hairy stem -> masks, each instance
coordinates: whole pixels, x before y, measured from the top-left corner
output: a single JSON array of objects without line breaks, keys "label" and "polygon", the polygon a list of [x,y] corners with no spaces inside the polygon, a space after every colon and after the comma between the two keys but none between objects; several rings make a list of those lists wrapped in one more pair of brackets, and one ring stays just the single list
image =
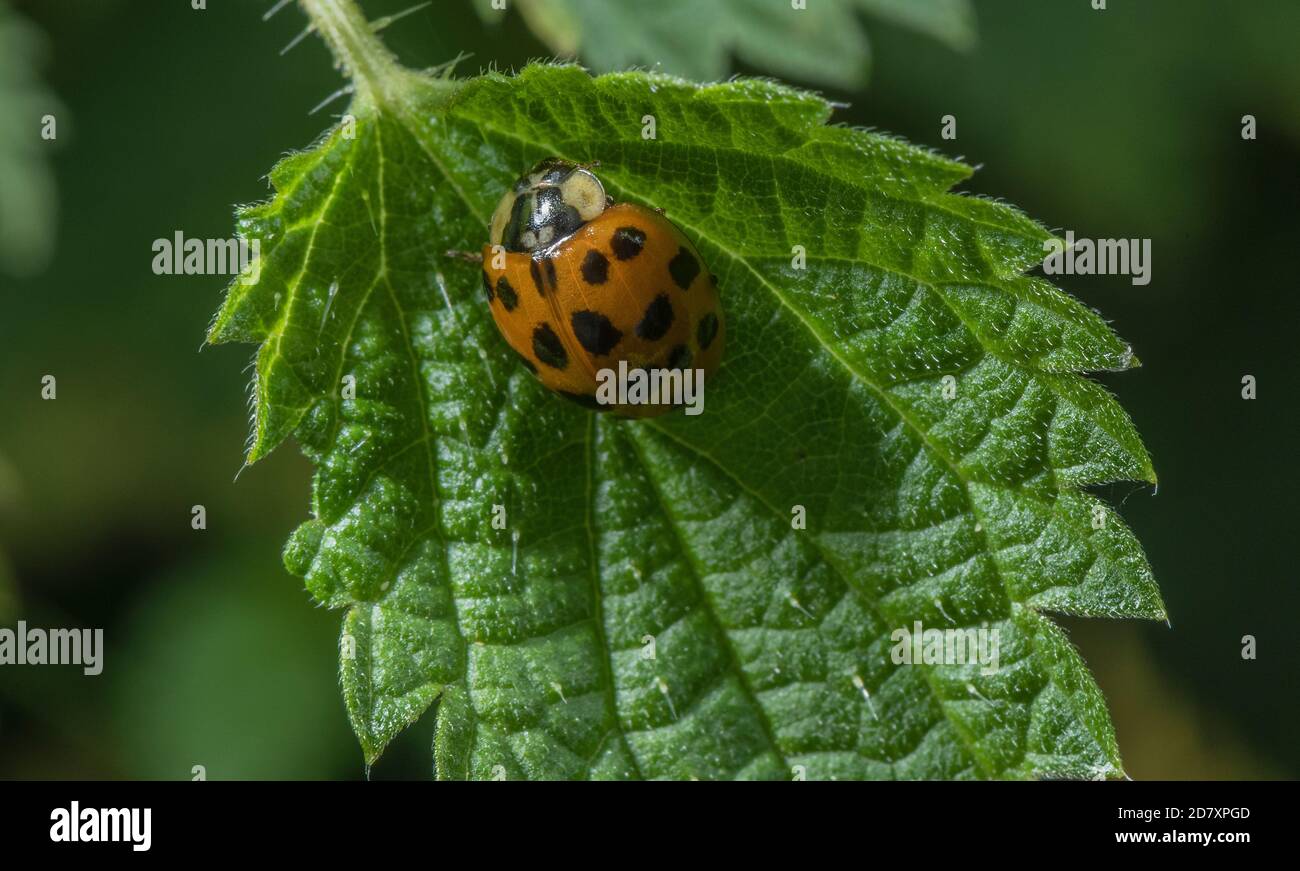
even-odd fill
[{"label": "hairy stem", "polygon": [[397,96],[392,84],[408,73],[378,38],[354,0],[298,0],[311,22],[311,26],[324,40],[335,57],[336,63],[352,81],[359,99],[373,101],[377,103],[389,102]]}]

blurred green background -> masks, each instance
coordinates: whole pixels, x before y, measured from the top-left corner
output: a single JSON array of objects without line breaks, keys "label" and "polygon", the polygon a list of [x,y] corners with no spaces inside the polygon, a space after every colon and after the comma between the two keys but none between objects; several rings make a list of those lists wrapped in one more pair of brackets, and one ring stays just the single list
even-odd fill
[{"label": "blurred green background", "polygon": [[[199,12],[188,2],[9,0],[39,35],[6,50],[0,26],[0,72],[29,56],[40,76],[0,91],[0,145],[36,139],[41,114],[57,114],[58,140],[40,143],[24,169],[0,161],[0,202],[43,196],[57,207],[50,255],[0,262],[0,621],[105,628],[105,674],[89,679],[74,668],[0,669],[0,777],[187,778],[201,764],[210,778],[356,778],[366,776],[336,685],[337,615],[315,607],[278,556],[288,533],[308,515],[309,466],[291,447],[241,474],[252,347],[198,348],[224,288],[218,277],[153,276],[151,243],[158,237],[229,237],[233,204],[266,198],[265,174],[283,152],[308,145],[342,106],[307,112],[342,83],[315,37],[279,56],[306,22],[293,6],[262,23],[272,0],[212,0]],[[1085,0],[975,2],[977,44],[963,52],[887,22],[864,18],[872,49],[870,82],[858,92],[825,91],[846,104],[837,120],[887,130],[984,167],[964,189],[1009,200],[1052,227],[1089,237],[1151,237],[1154,280],[1139,288],[1123,277],[1066,277],[1057,282],[1108,317],[1145,363],[1143,370],[1102,378],[1132,414],[1156,461],[1159,491],[1127,485],[1107,490],[1145,545],[1172,616],[1172,627],[1111,621],[1064,620],[1110,701],[1128,773],[1140,778],[1295,777],[1300,771],[1294,616],[1300,608],[1293,554],[1297,513],[1296,280],[1291,269],[1299,226],[1300,4],[1287,0],[1227,4],[1205,0],[1113,0],[1099,13]],[[385,30],[385,40],[409,66],[429,66],[467,51],[462,75],[491,64],[507,69],[550,53],[515,13],[487,22],[467,0],[439,0]],[[428,776],[429,717],[397,741],[371,774],[378,779]],[[403,10],[410,2],[362,1],[369,18]],[[957,141],[940,140],[940,118],[957,116]],[[1257,116],[1258,140],[1242,141],[1240,117]],[[1258,378],[1258,400],[1241,400],[1242,375]],[[1258,638],[1258,660],[1241,660],[1241,637]],[[57,400],[39,398],[43,375],[57,376]],[[191,529],[192,505],[207,506],[207,530]]]}]

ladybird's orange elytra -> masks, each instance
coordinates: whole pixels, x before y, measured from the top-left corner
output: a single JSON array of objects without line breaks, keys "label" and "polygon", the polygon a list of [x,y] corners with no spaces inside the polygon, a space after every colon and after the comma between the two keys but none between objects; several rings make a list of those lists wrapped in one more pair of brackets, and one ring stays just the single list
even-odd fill
[{"label": "ladybird's orange elytra", "polygon": [[590,170],[556,158],[540,162],[504,195],[494,215],[483,254],[483,284],[488,306],[504,339],[547,388],[589,407],[634,417],[656,416],[672,409],[668,404],[601,405],[596,399],[598,372],[626,363],[628,369],[697,369],[707,378],[718,368],[725,343],[725,324],[715,279],[692,242],[660,212],[631,203],[613,204],[605,196],[603,187]]}]

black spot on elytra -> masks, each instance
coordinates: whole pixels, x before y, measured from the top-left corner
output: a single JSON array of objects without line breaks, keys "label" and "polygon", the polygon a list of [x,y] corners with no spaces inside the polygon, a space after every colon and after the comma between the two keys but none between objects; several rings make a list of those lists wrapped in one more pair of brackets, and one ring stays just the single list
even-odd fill
[{"label": "black spot on elytra", "polygon": [[693,254],[684,247],[680,247],[678,253],[669,263],[669,272],[675,284],[683,290],[688,290],[700,271],[700,264]]},{"label": "black spot on elytra", "polygon": [[689,348],[685,345],[676,345],[669,354],[666,361],[665,367],[669,369],[681,369],[688,368],[692,362],[693,356]]},{"label": "black spot on elytra", "polygon": [[586,408],[598,411],[608,411],[611,407],[601,404],[594,395],[559,390],[558,393],[565,398]]},{"label": "black spot on elytra", "polygon": [[486,298],[489,304],[494,300],[494,292],[489,275],[486,270],[481,272],[482,282]]},{"label": "black spot on elytra", "polygon": [[716,314],[710,311],[700,320],[697,326],[697,342],[701,350],[707,350],[715,338],[718,332],[719,322]]},{"label": "black spot on elytra", "polygon": [[584,349],[594,355],[606,355],[617,345],[623,335],[606,316],[594,311],[583,310],[575,312],[571,315],[571,323],[575,336]]},{"label": "black spot on elytra", "polygon": [[594,249],[589,250],[581,266],[581,272],[584,279],[588,284],[596,285],[605,283],[608,278],[609,260],[602,254]]},{"label": "black spot on elytra", "polygon": [[643,249],[646,237],[645,233],[635,227],[628,226],[617,228],[611,239],[611,249],[617,259],[624,261],[636,257]]},{"label": "black spot on elytra", "polygon": [[656,341],[662,338],[669,330],[674,320],[674,315],[671,303],[666,294],[659,294],[647,307],[643,317],[637,325],[635,331],[637,336],[648,341]]},{"label": "black spot on elytra", "polygon": [[507,311],[513,311],[516,307],[518,303],[517,293],[504,275],[498,278],[495,290],[497,297],[501,300],[502,304]]},{"label": "black spot on elytra", "polygon": [[540,297],[545,296],[547,287],[555,288],[556,284],[556,273],[554,261],[548,257],[530,259],[530,274]]},{"label": "black spot on elytra", "polygon": [[565,369],[569,360],[561,341],[549,324],[541,323],[536,326],[533,332],[532,342],[534,354],[540,362],[557,369]]},{"label": "black spot on elytra", "polygon": [[537,259],[530,259],[530,274],[540,297],[545,295],[545,287],[543,283],[540,267]]}]

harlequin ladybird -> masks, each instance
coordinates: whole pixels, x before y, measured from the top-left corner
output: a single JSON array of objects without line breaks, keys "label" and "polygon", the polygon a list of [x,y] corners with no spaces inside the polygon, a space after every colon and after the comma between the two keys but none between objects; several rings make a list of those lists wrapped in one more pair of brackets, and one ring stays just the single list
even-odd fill
[{"label": "harlequin ladybird", "polygon": [[483,285],[491,313],[504,339],[545,386],[588,407],[634,417],[656,416],[671,409],[671,404],[605,404],[598,397],[598,380],[608,377],[608,371],[659,370],[696,370],[705,377],[716,369],[722,356],[725,328],[715,280],[690,240],[658,211],[608,199],[601,181],[586,167],[552,157],[539,163],[504,194],[491,220],[488,243],[483,250]]}]

